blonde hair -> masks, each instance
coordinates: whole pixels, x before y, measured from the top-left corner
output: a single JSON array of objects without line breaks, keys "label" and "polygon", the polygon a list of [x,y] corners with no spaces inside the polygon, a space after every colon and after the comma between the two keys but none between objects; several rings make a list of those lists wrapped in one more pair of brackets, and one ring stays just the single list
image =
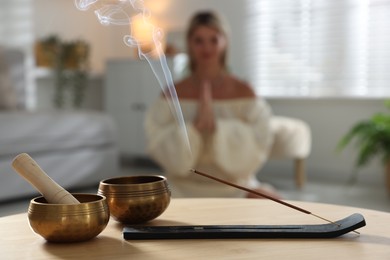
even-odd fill
[{"label": "blonde hair", "polygon": [[[213,29],[220,33],[224,36],[227,41],[228,39],[228,31],[225,24],[223,22],[221,17],[214,12],[210,11],[202,11],[204,12],[199,12],[194,15],[191,19],[188,26],[186,36],[187,46],[187,50],[189,57],[189,68],[192,73],[195,69],[195,62],[192,54],[189,47],[189,41],[194,32],[197,28],[201,26],[205,26]],[[223,69],[226,70],[227,68],[227,53],[228,45],[227,43],[225,49],[221,56],[220,63]]]}]

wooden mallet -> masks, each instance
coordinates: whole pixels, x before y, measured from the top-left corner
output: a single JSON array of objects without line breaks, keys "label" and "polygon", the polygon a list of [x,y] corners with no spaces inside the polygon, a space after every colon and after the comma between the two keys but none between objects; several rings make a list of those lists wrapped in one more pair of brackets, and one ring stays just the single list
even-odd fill
[{"label": "wooden mallet", "polygon": [[13,159],[12,164],[13,169],[18,173],[40,192],[44,197],[48,203],[57,204],[79,204],[80,202],[72,195],[53,180],[49,177],[31,157],[27,153],[23,153],[18,155]]}]

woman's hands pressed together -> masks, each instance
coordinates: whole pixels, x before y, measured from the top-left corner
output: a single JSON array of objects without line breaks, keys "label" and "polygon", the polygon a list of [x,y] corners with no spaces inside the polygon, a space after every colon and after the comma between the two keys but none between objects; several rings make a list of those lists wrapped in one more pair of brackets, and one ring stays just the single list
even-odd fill
[{"label": "woman's hands pressed together", "polygon": [[212,134],[215,130],[216,126],[214,114],[213,110],[211,85],[209,81],[204,81],[200,88],[199,100],[198,105],[197,115],[194,121],[194,125],[197,130],[202,133]]}]

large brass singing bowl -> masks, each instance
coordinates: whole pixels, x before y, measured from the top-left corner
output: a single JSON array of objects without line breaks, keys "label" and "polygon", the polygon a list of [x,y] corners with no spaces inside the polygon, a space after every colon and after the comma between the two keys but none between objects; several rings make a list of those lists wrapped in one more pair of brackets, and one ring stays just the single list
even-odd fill
[{"label": "large brass singing bowl", "polygon": [[48,241],[53,242],[78,242],[88,240],[95,237],[104,230],[109,220],[110,214],[105,197],[101,195],[89,194],[72,194],[75,198],[79,200],[80,204],[51,204],[47,203],[43,196],[31,199],[28,210],[28,217],[29,223],[34,232],[40,235]]},{"label": "large brass singing bowl", "polygon": [[170,203],[171,193],[166,178],[162,176],[154,175],[146,175],[144,176],[131,176],[112,178],[101,181],[99,185],[98,194],[106,196],[111,216],[116,220],[124,224],[135,224],[147,222],[156,218],[164,212]]}]

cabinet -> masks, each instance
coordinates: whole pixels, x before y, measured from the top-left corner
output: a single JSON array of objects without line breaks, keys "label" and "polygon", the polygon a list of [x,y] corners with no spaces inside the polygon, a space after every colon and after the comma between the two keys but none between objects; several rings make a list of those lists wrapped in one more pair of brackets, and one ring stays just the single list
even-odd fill
[{"label": "cabinet", "polygon": [[[35,100],[33,108],[36,110],[49,110],[56,109],[53,103],[53,101],[56,85],[55,73],[52,69],[46,68],[37,68],[33,70],[33,79],[35,82]],[[88,80],[84,95],[84,99],[82,107],[84,109],[101,111],[103,109],[102,107],[103,99],[102,95],[103,89],[103,75],[99,73],[90,72],[88,76]],[[71,96],[69,96],[69,92],[66,92],[64,98],[66,99],[66,103],[63,109],[73,109],[72,105],[70,104]]]},{"label": "cabinet", "polygon": [[[105,109],[114,119],[118,127],[119,143],[120,150],[123,155],[135,157],[143,157],[147,155],[146,150],[146,141],[144,131],[144,120],[148,107],[157,99],[161,92],[159,84],[151,68],[146,60],[133,60],[128,59],[124,60],[108,60],[106,66],[105,93]],[[170,58],[167,60],[169,68],[173,68],[174,59]]]}]

